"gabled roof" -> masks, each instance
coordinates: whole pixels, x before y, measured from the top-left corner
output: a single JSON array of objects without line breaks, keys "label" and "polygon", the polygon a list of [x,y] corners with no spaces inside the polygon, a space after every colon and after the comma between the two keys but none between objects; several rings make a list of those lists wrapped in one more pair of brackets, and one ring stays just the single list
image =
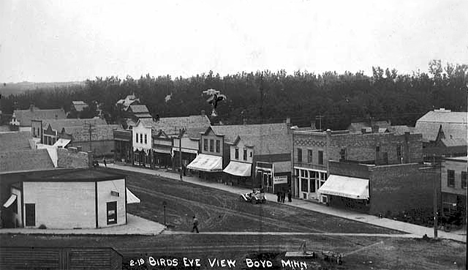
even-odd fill
[{"label": "gabled roof", "polygon": [[132,112],[136,114],[143,113],[149,114],[149,111],[146,105],[130,105],[129,108]]},{"label": "gabled roof", "polygon": [[273,124],[266,124],[244,125],[227,125],[213,126],[211,127],[214,133],[218,135],[224,135],[225,142],[232,143],[236,140],[237,136],[247,135],[248,136],[261,136],[265,137],[267,135],[279,135],[288,134],[288,125],[285,123],[277,123]]},{"label": "gabled roof", "polygon": [[53,119],[65,119],[66,117],[65,111],[62,109],[56,109],[42,110],[35,107],[25,110],[15,110],[14,113],[21,126],[31,126],[31,120],[38,119],[36,120]]},{"label": "gabled roof", "polygon": [[84,108],[88,107],[88,103],[87,105],[84,101],[72,101],[72,104],[75,110],[79,112],[83,111]]},{"label": "gabled roof", "polygon": [[44,129],[48,128],[49,124],[55,131],[61,132],[62,128],[67,127],[73,127],[77,126],[82,127],[89,124],[94,125],[106,125],[107,123],[105,120],[97,117],[90,119],[62,119],[56,120],[54,119],[42,120],[43,126]]},{"label": "gabled roof", "polygon": [[458,138],[456,139],[441,139],[442,144],[446,146],[447,147],[466,146],[467,146],[467,142],[466,139]]},{"label": "gabled roof", "polygon": [[425,141],[435,141],[439,132],[441,126],[444,134],[445,138],[452,139],[462,138],[465,139],[467,138],[467,112],[452,112],[448,110],[441,109],[428,112],[416,122],[415,129],[415,133],[421,133]]},{"label": "gabled roof", "polygon": [[19,132],[14,132],[0,133],[0,152],[14,151],[31,149],[29,141],[32,137],[31,132],[27,131],[23,131]]},{"label": "gabled roof", "polygon": [[157,132],[157,131],[162,130],[168,135],[179,134],[179,130],[182,129],[188,130],[193,129],[207,129],[210,125],[210,121],[207,116],[197,115],[182,117],[171,117],[161,118],[157,121],[153,121],[153,119],[140,119],[137,125],[141,124],[142,125],[148,128],[150,128]]},{"label": "gabled roof", "polygon": [[20,150],[14,151],[0,152],[0,172],[12,172],[19,171],[32,170],[51,169],[55,167],[48,153],[47,149],[30,149],[28,150]]}]

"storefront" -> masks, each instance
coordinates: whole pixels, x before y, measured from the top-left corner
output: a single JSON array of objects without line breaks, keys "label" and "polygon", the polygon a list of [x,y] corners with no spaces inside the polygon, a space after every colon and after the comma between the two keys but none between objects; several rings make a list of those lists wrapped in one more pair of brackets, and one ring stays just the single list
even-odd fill
[{"label": "storefront", "polygon": [[330,175],[326,182],[317,190],[325,199],[321,202],[325,202],[331,206],[356,210],[365,212],[369,210],[369,180],[367,179],[336,175]]},{"label": "storefront", "polygon": [[255,171],[256,179],[256,183],[262,186],[266,191],[271,193],[275,193],[279,191],[286,192],[290,189],[290,161],[286,162],[269,163],[265,162],[256,162]]},{"label": "storefront", "polygon": [[295,190],[297,190],[299,194],[299,198],[306,200],[313,200],[322,202],[326,203],[327,198],[320,195],[318,191],[323,185],[327,180],[327,175],[326,171],[322,170],[317,170],[309,168],[295,167]]},{"label": "storefront", "polygon": [[204,179],[211,180],[220,181],[222,178],[222,174],[223,170],[222,166],[223,158],[220,156],[209,155],[203,154],[199,154],[187,167],[187,169],[197,172],[199,177]]},{"label": "storefront", "polygon": [[223,171],[230,176],[227,177],[227,183],[231,184],[232,185],[240,185],[244,186],[248,185],[250,181],[248,181],[251,177],[252,165],[249,163],[239,162],[235,161],[231,161],[228,165]]}]

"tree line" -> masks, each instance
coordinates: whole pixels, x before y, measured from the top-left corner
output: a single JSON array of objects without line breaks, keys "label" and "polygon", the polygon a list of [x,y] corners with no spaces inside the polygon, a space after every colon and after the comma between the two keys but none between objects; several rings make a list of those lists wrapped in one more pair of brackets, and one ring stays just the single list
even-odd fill
[{"label": "tree line", "polygon": [[374,67],[372,76],[367,76],[361,71],[355,73],[347,72],[340,74],[336,72],[326,72],[319,74],[299,71],[289,74],[283,70],[275,72],[270,71],[242,72],[222,77],[212,71],[187,78],[166,76],[153,77],[148,74],[137,79],[128,76],[124,79],[113,76],[104,78],[100,77],[87,81],[82,85],[66,86],[30,91],[1,98],[1,106],[3,113],[12,113],[14,109],[27,109],[32,102],[41,109],[62,108],[69,112],[72,100],[82,100],[89,104],[97,103],[109,122],[117,122],[121,116],[115,105],[117,101],[133,93],[148,108],[153,116],[166,117],[184,116],[198,114],[203,110],[209,115],[212,109],[202,92],[210,88],[218,90],[228,98],[217,107],[218,116],[216,120],[225,124],[262,123],[280,122],[289,116],[293,125],[309,126],[320,118],[322,128],[345,129],[351,122],[373,120],[390,120],[392,124],[414,126],[416,120],[430,110],[444,108],[456,111],[467,111],[468,64],[448,64],[444,67],[439,59],[429,62],[428,73],[418,71],[411,74],[400,74],[394,69]]}]

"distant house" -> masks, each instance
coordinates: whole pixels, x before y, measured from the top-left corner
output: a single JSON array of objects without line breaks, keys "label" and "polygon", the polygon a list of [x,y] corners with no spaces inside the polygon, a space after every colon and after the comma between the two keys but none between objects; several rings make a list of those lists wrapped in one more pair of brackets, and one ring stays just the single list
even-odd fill
[{"label": "distant house", "polygon": [[97,170],[84,169],[80,170],[51,171],[44,174],[37,175],[33,173],[25,174],[21,181],[11,186],[11,196],[3,207],[11,207],[15,203],[12,216],[14,223],[20,227],[33,228],[38,228],[42,227],[56,229],[101,228],[127,224],[127,203],[138,203],[139,199],[126,188],[126,180],[125,176]]},{"label": "distant house", "polygon": [[426,161],[432,160],[436,157],[447,156],[462,156],[466,155],[467,147],[467,133],[468,127],[467,118],[468,112],[453,112],[442,108],[442,109],[427,112],[424,116],[417,120],[415,127],[415,132],[422,134],[423,138],[424,156]]},{"label": "distant house", "polygon": [[51,109],[43,110],[38,108],[31,105],[29,109],[27,110],[14,110],[14,113],[21,127],[31,126],[31,121],[34,120],[57,119],[65,119],[66,117],[65,111],[62,109]]},{"label": "distant house", "polygon": [[138,122],[138,120],[143,119],[151,119],[153,118],[149,112],[148,107],[147,109],[146,105],[130,105],[127,110],[127,117],[131,119],[135,122]]},{"label": "distant house", "polygon": [[71,111],[72,110],[73,110],[77,112],[83,112],[81,111],[85,110],[83,109],[88,107],[88,103],[87,105],[84,101],[72,101]]}]

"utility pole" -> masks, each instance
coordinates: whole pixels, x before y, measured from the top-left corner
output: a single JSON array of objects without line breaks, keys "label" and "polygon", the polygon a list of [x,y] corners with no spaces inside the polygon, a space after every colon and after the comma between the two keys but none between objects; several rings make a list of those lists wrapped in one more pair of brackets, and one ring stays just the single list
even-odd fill
[{"label": "utility pole", "polygon": [[89,123],[85,123],[84,126],[85,129],[88,129],[89,135],[89,148],[90,150],[88,151],[92,152],[93,158],[94,160],[94,152],[92,148],[92,132],[95,130],[94,125],[95,124]]},{"label": "utility pole", "polygon": [[180,171],[180,180],[183,181],[183,173],[182,156],[182,145],[181,147],[182,142],[182,138],[183,132],[181,128],[179,131],[179,155]]}]

